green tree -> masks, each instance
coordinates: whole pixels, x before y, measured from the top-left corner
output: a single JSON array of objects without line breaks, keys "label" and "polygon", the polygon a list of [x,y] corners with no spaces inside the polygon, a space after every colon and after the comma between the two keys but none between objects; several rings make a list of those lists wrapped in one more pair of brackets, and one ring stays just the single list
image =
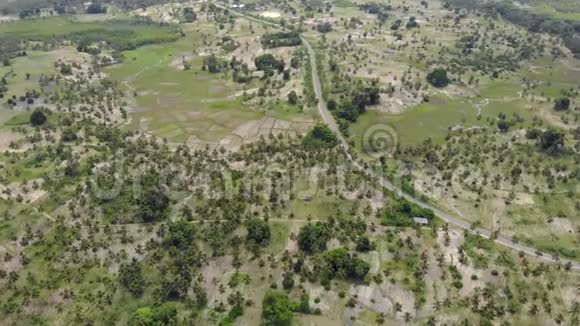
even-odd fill
[{"label": "green tree", "polygon": [[164,241],[165,245],[170,246],[181,248],[185,248],[189,246],[193,243],[195,236],[195,229],[193,224],[183,221],[179,221],[175,222],[169,223],[168,228]]},{"label": "green tree", "polygon": [[177,309],[173,304],[169,303],[165,303],[163,304],[152,308],[150,307],[144,307],[137,309],[129,321],[129,326],[170,326],[177,325]]},{"label": "green tree", "polygon": [[197,20],[197,16],[192,7],[187,7],[183,9],[183,16],[185,21],[189,23],[191,23]]},{"label": "green tree", "polygon": [[327,228],[324,224],[319,222],[314,224],[311,223],[307,224],[301,228],[298,237],[298,244],[300,249],[308,253],[314,253],[322,251],[326,249],[326,243],[330,238],[330,234]]},{"label": "green tree", "polygon": [[304,146],[311,149],[318,148],[330,148],[335,147],[338,143],[338,138],[331,129],[327,126],[323,124],[318,124],[304,137],[303,142]]},{"label": "green tree", "polygon": [[47,117],[44,112],[43,112],[39,109],[35,109],[37,110],[34,110],[30,117],[30,124],[34,126],[39,126],[45,123],[47,119]]},{"label": "green tree", "polygon": [[247,238],[248,240],[260,245],[267,245],[270,241],[271,235],[270,228],[267,222],[259,219],[252,219],[248,221],[247,226],[248,231]]},{"label": "green tree", "polygon": [[554,109],[557,111],[564,111],[569,109],[570,108],[570,104],[571,102],[569,98],[563,97],[565,98],[559,98],[555,100]]},{"label": "green tree", "polygon": [[144,289],[144,280],[142,274],[141,267],[139,263],[135,258],[131,263],[125,263],[120,265],[118,279],[119,283],[128,289],[133,295],[138,296],[142,296]]},{"label": "green tree", "polygon": [[147,191],[142,197],[139,201],[139,205],[138,216],[142,221],[147,222],[151,222],[163,219],[167,214],[167,210],[169,206],[169,199],[158,189],[154,188]]},{"label": "green tree", "polygon": [[439,68],[432,71],[432,72],[427,75],[427,81],[432,85],[439,88],[446,87],[449,83],[450,81],[447,75],[447,71],[445,69]]},{"label": "green tree", "polygon": [[298,97],[295,91],[292,91],[288,93],[288,103],[292,105],[296,105],[298,101]]},{"label": "green tree", "polygon": [[275,57],[271,54],[264,54],[255,58],[254,62],[257,69],[258,70],[266,70],[272,68],[275,62]]},{"label": "green tree", "polygon": [[262,306],[262,319],[261,326],[288,326],[292,324],[293,314],[287,294],[282,291],[274,290],[270,290],[265,293]]}]

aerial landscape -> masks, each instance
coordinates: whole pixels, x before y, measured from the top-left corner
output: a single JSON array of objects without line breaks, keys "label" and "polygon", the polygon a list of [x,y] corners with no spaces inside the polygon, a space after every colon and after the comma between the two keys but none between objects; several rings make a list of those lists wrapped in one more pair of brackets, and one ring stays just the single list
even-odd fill
[{"label": "aerial landscape", "polygon": [[580,0],[0,0],[0,325],[195,325],[326,326],[343,325],[580,326]]}]

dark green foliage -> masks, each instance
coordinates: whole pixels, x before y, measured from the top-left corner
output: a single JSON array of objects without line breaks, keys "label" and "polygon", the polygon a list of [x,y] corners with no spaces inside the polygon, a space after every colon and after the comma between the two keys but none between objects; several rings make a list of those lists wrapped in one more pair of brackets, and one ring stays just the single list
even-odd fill
[{"label": "dark green foliage", "polygon": [[342,119],[351,122],[356,122],[359,116],[365,112],[366,112],[366,107],[370,105],[375,105],[379,103],[380,97],[380,90],[374,82],[372,85],[360,88],[352,92],[349,99],[342,102],[338,109],[332,109],[333,115],[339,119]]},{"label": "dark green foliage", "polygon": [[93,2],[87,7],[86,12],[88,14],[103,14],[107,12],[107,8],[100,3],[96,2]]},{"label": "dark green foliage", "polygon": [[526,9],[515,6],[512,2],[504,1],[495,1],[491,2],[472,0],[446,0],[447,7],[462,8],[473,10],[478,10],[485,15],[493,17],[500,17],[510,22],[527,28],[529,32],[538,33],[546,33],[559,36],[563,39],[565,44],[576,56],[580,56],[580,40],[578,23],[572,20],[564,20],[545,14],[533,13]]},{"label": "dark green foliage", "polygon": [[417,22],[415,17],[410,17],[408,23],[407,21],[406,28],[408,29],[415,28],[419,26]]},{"label": "dark green foliage", "polygon": [[505,133],[510,130],[509,129],[511,126],[511,124],[507,121],[504,119],[499,119],[497,123],[498,129],[503,133]]},{"label": "dark green foliage", "polygon": [[289,272],[285,272],[287,273],[284,273],[283,278],[282,285],[285,290],[290,290],[292,287],[293,289],[294,283],[293,274]]},{"label": "dark green foliage", "polygon": [[300,301],[297,303],[293,303],[291,306],[291,310],[295,312],[301,313],[308,314],[312,312],[311,309],[309,302],[310,302],[310,298],[308,294],[307,293],[303,293],[300,298]]},{"label": "dark green foliage", "polygon": [[164,243],[167,246],[171,246],[181,248],[185,248],[191,245],[195,238],[195,228],[193,224],[183,221],[179,221],[177,222],[169,223],[167,232],[165,236]]},{"label": "dark green foliage", "polygon": [[68,177],[75,177],[79,175],[80,171],[80,167],[78,161],[74,160],[69,160],[66,165],[64,171],[64,175]]},{"label": "dark green foliage", "polygon": [[292,105],[296,105],[298,101],[298,97],[295,91],[291,91],[288,95],[288,103]]},{"label": "dark green foliage", "polygon": [[243,315],[243,307],[240,305],[234,305],[230,310],[225,318],[220,321],[219,326],[232,326],[235,324],[235,320],[239,317]]},{"label": "dark green foliage", "polygon": [[565,97],[563,98],[559,98],[555,100],[555,102],[554,109],[557,111],[564,111],[569,109],[570,108],[570,104],[571,102],[569,98]]},{"label": "dark green foliage", "polygon": [[370,2],[371,3],[366,3],[359,6],[360,10],[365,11],[371,14],[375,14],[379,20],[379,21],[384,22],[389,16],[387,12],[391,10],[392,9],[391,5],[386,5],[382,3]]},{"label": "dark green foliage", "polygon": [[247,240],[259,245],[266,245],[270,242],[271,236],[270,228],[267,222],[259,219],[252,219],[248,221],[247,226],[248,232],[247,236]]},{"label": "dark green foliage", "polygon": [[336,277],[341,278],[350,278],[362,281],[370,269],[370,265],[366,262],[350,254],[348,250],[344,248],[338,248],[324,254],[324,260],[326,264],[325,269],[327,275],[323,275],[323,279],[332,279]]},{"label": "dark green foliage", "polygon": [[203,63],[203,70],[206,70],[211,73],[218,73],[227,69],[227,62],[218,59],[215,55],[216,54],[212,54],[206,58],[204,58]]},{"label": "dark green foliage", "polygon": [[326,249],[326,243],[330,238],[330,233],[326,225],[322,223],[318,222],[314,224],[311,223],[307,224],[301,228],[298,237],[298,244],[300,249],[308,253],[314,253],[322,251]]},{"label": "dark green foliage", "polygon": [[63,130],[61,138],[63,140],[61,141],[68,142],[74,141],[78,138],[75,131],[70,128],[67,128]]},{"label": "dark green foliage", "polygon": [[365,235],[358,237],[356,241],[356,250],[361,252],[365,252],[369,251],[374,250],[375,246],[374,245],[366,235]]},{"label": "dark green foliage", "polygon": [[297,32],[279,32],[277,33],[267,33],[262,36],[261,42],[264,48],[270,48],[290,46],[296,46],[302,43],[300,36]]},{"label": "dark green foliage", "polygon": [[177,309],[173,304],[169,303],[165,303],[161,305],[153,307],[145,307],[137,309],[130,320],[128,324],[131,326],[166,326],[177,325]]},{"label": "dark green foliage", "polygon": [[[161,43],[175,41],[180,37],[176,28],[165,26],[156,26],[157,31],[155,33],[146,31],[151,28],[144,23],[132,21],[128,22],[119,22],[112,22],[109,26],[82,31],[74,32],[62,36],[62,38],[71,40],[77,44],[93,44],[103,42],[107,44],[112,50],[121,51],[132,50],[144,45]],[[141,25],[144,30],[139,31]]]},{"label": "dark green foliage", "polygon": [[306,148],[313,149],[319,149],[332,148],[336,146],[339,142],[337,137],[331,129],[327,126],[323,124],[318,124],[303,138],[303,144]]},{"label": "dark green foliage", "polygon": [[538,139],[542,134],[542,132],[540,130],[536,129],[530,129],[526,131],[526,138],[529,139]]},{"label": "dark green foliage", "polygon": [[439,68],[432,71],[432,72],[427,75],[427,81],[432,85],[439,88],[446,87],[449,83],[450,81],[447,75],[447,71],[445,69]]},{"label": "dark green foliage", "polygon": [[336,110],[337,106],[337,102],[333,99],[329,99],[327,102],[327,106],[328,110],[332,111]]},{"label": "dark green foliage", "polygon": [[450,265],[449,268],[449,270],[453,280],[453,284],[455,288],[460,289],[463,287],[462,276],[462,275],[459,271],[454,265]]},{"label": "dark green foliage", "polygon": [[34,110],[30,117],[30,124],[33,126],[39,126],[45,123],[47,119],[47,117],[43,111],[39,109],[35,109],[37,110]]},{"label": "dark green foliage", "polygon": [[145,192],[141,199],[139,201],[139,205],[138,216],[142,221],[147,222],[151,222],[161,220],[166,217],[169,204],[169,199],[158,189],[154,188]]},{"label": "dark green foliage", "polygon": [[325,23],[320,23],[316,25],[316,28],[318,32],[323,33],[328,33],[332,31],[332,25],[328,22],[323,22]]},{"label": "dark green foliage", "polygon": [[397,199],[399,200],[394,200],[384,209],[385,217],[382,224],[397,226],[413,226],[414,222],[413,218],[418,217],[425,218],[431,221],[435,216],[433,211],[429,209],[423,208],[404,199]]},{"label": "dark green foliage", "polygon": [[133,259],[134,260],[130,263],[121,264],[119,271],[119,275],[118,279],[119,283],[128,289],[133,295],[137,296],[141,296],[143,293],[145,285],[140,264],[137,260]]},{"label": "dark green foliage", "polygon": [[544,132],[539,140],[540,147],[550,155],[556,154],[560,152],[564,146],[564,142],[565,138],[563,133],[558,131],[554,129],[549,129]]},{"label": "dark green foliage", "polygon": [[395,30],[395,31],[399,29],[400,28],[402,24],[402,20],[399,19],[394,22],[393,23],[390,28],[391,30]]},{"label": "dark green foliage", "polygon": [[286,293],[276,290],[268,290],[265,294],[262,305],[262,317],[261,326],[288,326],[292,324],[293,314],[291,308],[291,304]]},{"label": "dark green foliage", "polygon": [[276,70],[280,73],[284,71],[285,63],[283,59],[278,60],[271,54],[264,54],[255,58],[254,62],[257,70],[266,71]]},{"label": "dark green foliage", "polygon": [[187,7],[183,9],[183,15],[185,22],[191,23],[197,20],[197,16],[196,14],[191,7]]}]

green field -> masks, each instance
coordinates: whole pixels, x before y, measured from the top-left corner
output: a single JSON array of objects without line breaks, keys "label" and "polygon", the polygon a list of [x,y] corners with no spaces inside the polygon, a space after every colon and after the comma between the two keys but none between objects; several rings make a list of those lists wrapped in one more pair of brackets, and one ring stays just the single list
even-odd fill
[{"label": "green field", "polygon": [[96,37],[102,40],[106,40],[109,36],[114,35],[118,36],[124,34],[132,36],[123,40],[127,42],[131,41],[140,44],[153,43],[165,39],[177,39],[176,27],[139,23],[132,20],[113,20],[101,22],[84,22],[80,21],[74,16],[60,16],[54,17],[30,20],[21,20],[5,24],[0,24],[0,32],[1,38],[18,38],[22,40],[39,40],[56,39],[77,34],[83,34],[94,33]]},{"label": "green field", "polygon": [[[404,113],[395,115],[376,111],[369,111],[359,117],[358,121],[350,126],[350,131],[355,141],[356,148],[361,150],[363,137],[367,129],[378,124],[387,124],[394,128],[398,135],[399,144],[404,146],[415,145],[429,138],[436,142],[442,143],[450,128],[456,127],[469,128],[475,126],[490,126],[487,118],[496,119],[499,113],[504,113],[509,117],[516,113],[524,117],[529,117],[531,112],[522,105],[521,101],[515,100],[503,102],[493,102],[482,108],[481,119],[478,119],[478,108],[474,106],[485,98],[476,98],[469,100],[450,99],[442,97],[435,101],[418,105]],[[503,90],[499,88],[488,92],[498,92]],[[490,128],[496,128],[494,123]]]},{"label": "green field", "polygon": [[[243,84],[234,83],[229,74],[212,74],[202,70],[203,60],[208,55],[195,50],[203,49],[204,38],[211,39],[218,37],[215,30],[205,25],[185,30],[185,36],[178,41],[161,45],[152,45],[124,52],[125,62],[105,70],[110,77],[121,82],[128,93],[137,93],[134,105],[136,109],[127,128],[148,130],[159,136],[164,137],[173,142],[184,142],[190,139],[204,143],[217,143],[245,122],[260,119],[267,116],[284,120],[291,120],[302,115],[298,108],[281,103],[266,110],[256,107],[248,107],[241,104],[241,97],[233,94],[244,92]],[[191,70],[184,70],[178,67],[184,56],[191,65]],[[238,33],[246,33],[249,25],[244,25]]]}]

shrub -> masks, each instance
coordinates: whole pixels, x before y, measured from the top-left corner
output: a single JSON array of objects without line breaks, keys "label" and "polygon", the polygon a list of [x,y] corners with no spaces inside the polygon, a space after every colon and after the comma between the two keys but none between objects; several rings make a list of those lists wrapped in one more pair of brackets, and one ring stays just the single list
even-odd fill
[{"label": "shrub", "polygon": [[303,140],[303,145],[307,148],[313,149],[316,148],[332,148],[338,145],[338,138],[331,129],[327,126],[323,124],[317,124],[306,136]]},{"label": "shrub", "polygon": [[569,109],[570,108],[570,104],[571,102],[569,98],[559,98],[555,100],[554,109],[557,111],[564,111]]},{"label": "shrub", "polygon": [[444,69],[438,68],[440,69],[436,69],[427,75],[427,81],[432,85],[435,87],[440,87],[438,88],[446,87],[449,83],[450,81],[447,75],[447,71]]},{"label": "shrub", "polygon": [[247,239],[257,244],[264,245],[268,244],[270,242],[271,234],[269,225],[265,221],[257,219],[251,219],[248,223],[247,228],[248,230]]},{"label": "shrub", "polygon": [[315,224],[310,223],[306,225],[301,228],[298,237],[298,244],[300,249],[308,253],[314,253],[322,251],[326,249],[326,243],[330,238],[330,233],[325,225],[319,222]]},{"label": "shrub", "polygon": [[292,324],[293,314],[287,294],[282,291],[272,290],[268,290],[265,294],[262,307],[262,319],[261,326],[288,326]]},{"label": "shrub", "polygon": [[35,110],[34,110],[30,117],[30,121],[31,125],[35,126],[39,126],[45,123],[47,119],[47,117],[45,114],[45,113],[38,109],[37,109]]}]

